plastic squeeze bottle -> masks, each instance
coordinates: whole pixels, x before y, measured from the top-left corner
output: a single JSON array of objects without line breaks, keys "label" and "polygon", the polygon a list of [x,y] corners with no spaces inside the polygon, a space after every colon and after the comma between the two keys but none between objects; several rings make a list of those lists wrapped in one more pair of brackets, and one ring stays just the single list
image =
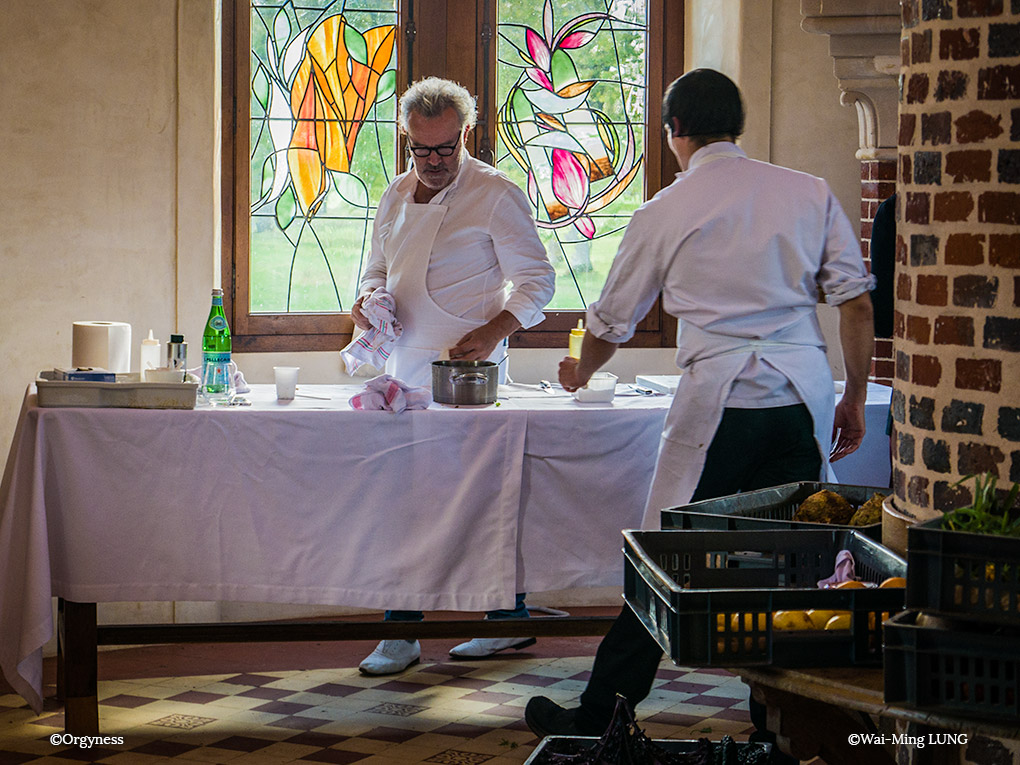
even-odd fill
[{"label": "plastic squeeze bottle", "polygon": [[576,328],[571,329],[570,332],[568,347],[568,356],[579,359],[581,356],[581,349],[586,330],[585,330],[583,320],[578,320],[578,324]]},{"label": "plastic squeeze bottle", "polygon": [[161,361],[161,356],[160,341],[153,336],[153,331],[150,329],[147,337],[141,341],[140,350],[140,366],[141,378],[144,382],[146,378],[146,370],[159,368]]}]

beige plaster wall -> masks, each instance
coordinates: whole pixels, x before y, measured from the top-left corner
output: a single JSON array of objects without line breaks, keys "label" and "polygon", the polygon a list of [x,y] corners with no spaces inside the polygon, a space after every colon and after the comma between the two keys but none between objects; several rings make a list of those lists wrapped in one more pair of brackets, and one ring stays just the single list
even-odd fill
[{"label": "beige plaster wall", "polygon": [[[6,455],[26,387],[40,369],[70,363],[72,322],[83,318],[131,322],[137,342],[150,327],[160,338],[181,330],[195,344],[206,316],[209,291],[218,272],[217,0],[6,0],[0,20],[0,162],[5,177],[0,189],[0,358],[5,382],[0,391],[0,450]],[[733,69],[747,96],[750,119],[745,144],[751,154],[827,177],[853,219],[859,204],[856,119],[852,110],[841,106],[824,37],[802,32],[796,2],[750,0],[719,3],[690,0],[690,11],[698,13],[705,40],[691,47],[693,66],[702,62]],[[272,365],[284,359],[301,364],[305,382],[330,382],[342,380],[337,353],[250,355],[237,358],[251,382],[270,382]],[[516,379],[535,380],[553,375],[562,350],[514,351],[511,361]],[[625,380],[636,372],[671,372],[671,350],[622,351],[613,362]],[[727,12],[711,14],[713,4]]]}]

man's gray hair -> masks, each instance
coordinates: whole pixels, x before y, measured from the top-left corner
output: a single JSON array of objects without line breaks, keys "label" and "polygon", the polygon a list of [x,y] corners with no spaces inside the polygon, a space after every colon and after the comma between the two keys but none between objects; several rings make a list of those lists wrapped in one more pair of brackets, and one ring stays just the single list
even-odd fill
[{"label": "man's gray hair", "polygon": [[468,127],[473,128],[476,122],[476,103],[474,98],[464,87],[453,81],[436,77],[428,77],[411,85],[400,98],[398,119],[400,127],[406,132],[408,125],[408,118],[412,112],[426,118],[432,118],[440,115],[449,108],[453,108],[459,116],[461,128]]}]

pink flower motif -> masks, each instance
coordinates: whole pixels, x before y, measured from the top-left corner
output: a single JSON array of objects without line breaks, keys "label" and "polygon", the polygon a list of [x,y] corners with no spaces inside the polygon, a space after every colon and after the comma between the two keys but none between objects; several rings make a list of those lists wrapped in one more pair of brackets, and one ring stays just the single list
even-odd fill
[{"label": "pink flower motif", "polygon": [[546,73],[539,69],[535,68],[527,68],[526,72],[529,78],[547,90],[552,91],[553,87],[552,83]]},{"label": "pink flower motif", "polygon": [[526,31],[526,42],[529,53],[538,68],[543,70],[548,71],[551,63],[551,53],[548,44],[533,30],[529,28]]},{"label": "pink flower motif", "polygon": [[573,49],[582,47],[595,37],[594,33],[586,31],[578,31],[567,36],[559,43],[558,47],[564,49]]},{"label": "pink flower motif", "polygon": [[562,149],[553,149],[553,160],[552,187],[555,197],[569,208],[580,209],[584,207],[587,201],[589,188],[588,174],[573,153]]},{"label": "pink flower motif", "polygon": [[527,180],[527,192],[532,204],[537,208],[539,203],[539,193],[537,180],[533,171],[529,169]]},{"label": "pink flower motif", "polygon": [[585,215],[577,218],[574,222],[575,227],[585,238],[590,240],[594,238],[596,228],[592,220],[589,216]]}]

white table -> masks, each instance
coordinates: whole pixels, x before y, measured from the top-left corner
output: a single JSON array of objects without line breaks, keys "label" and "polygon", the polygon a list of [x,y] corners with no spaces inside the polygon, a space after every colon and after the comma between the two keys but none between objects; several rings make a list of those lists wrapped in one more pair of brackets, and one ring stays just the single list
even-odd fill
[{"label": "white table", "polygon": [[[302,386],[299,392],[328,398],[277,402],[271,386],[253,385],[251,407],[162,410],[38,408],[33,388],[27,393],[0,490],[0,668],[8,681],[38,711],[41,707],[41,650],[54,633],[51,596],[78,603],[126,601],[223,600],[434,610],[479,611],[513,606],[514,593],[614,585],[622,582],[619,529],[639,527],[669,396],[641,397],[622,385],[612,404],[580,404],[561,391],[551,395],[531,385],[501,386],[499,405],[480,408],[433,407],[399,414],[353,411],[347,401],[361,386]],[[869,400],[867,450],[889,455],[884,430],[888,393],[883,402]],[[886,479],[855,470],[839,474],[844,482],[883,486]]]},{"label": "white table", "polygon": [[552,396],[532,386],[501,387],[499,407],[440,407],[400,413],[352,411],[347,401],[361,386],[302,386],[300,392],[331,398],[277,402],[271,386],[252,386],[252,406],[165,410],[37,408],[33,390],[27,394],[0,491],[0,658],[4,676],[37,710],[41,703],[41,648],[54,633],[50,596],[81,603],[124,601],[221,600],[357,606],[376,608],[475,611],[513,607],[515,592],[620,584],[620,529],[639,525],[669,398],[620,395],[610,404],[580,404],[562,391]]}]

